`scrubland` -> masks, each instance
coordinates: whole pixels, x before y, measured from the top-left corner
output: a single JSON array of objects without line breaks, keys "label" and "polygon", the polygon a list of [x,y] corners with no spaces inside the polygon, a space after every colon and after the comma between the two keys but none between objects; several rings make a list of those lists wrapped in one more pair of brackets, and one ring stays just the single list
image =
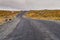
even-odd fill
[{"label": "scrubland", "polygon": [[30,10],[26,15],[25,13],[25,17],[26,17],[39,20],[60,20],[60,10]]},{"label": "scrubland", "polygon": [[17,15],[21,12],[19,11],[10,11],[0,10],[0,24],[2,24],[9,21],[13,20],[16,16]]}]

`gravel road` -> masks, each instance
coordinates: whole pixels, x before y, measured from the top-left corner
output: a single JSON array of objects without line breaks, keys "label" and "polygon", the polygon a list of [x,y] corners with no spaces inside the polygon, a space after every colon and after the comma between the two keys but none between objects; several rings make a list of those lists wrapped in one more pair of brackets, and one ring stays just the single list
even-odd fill
[{"label": "gravel road", "polygon": [[[33,19],[26,19],[26,18],[23,18],[21,14],[17,16],[18,19],[17,21],[15,21],[11,23],[7,23],[7,24],[1,26],[1,28],[4,28],[5,31],[3,31],[3,34],[1,34],[2,32],[0,32],[0,40],[60,40],[60,24],[57,22],[57,23],[53,21],[45,21],[45,20],[33,20]],[[22,12],[24,14],[25,12]],[[8,28],[6,29],[6,28]],[[20,15],[21,15],[21,16]],[[18,20],[19,20],[19,21]],[[18,22],[17,22],[18,21]],[[12,30],[11,29],[12,29]],[[8,30],[8,31],[7,30]],[[7,32],[6,32],[7,31]],[[4,36],[5,35],[5,36]]]}]

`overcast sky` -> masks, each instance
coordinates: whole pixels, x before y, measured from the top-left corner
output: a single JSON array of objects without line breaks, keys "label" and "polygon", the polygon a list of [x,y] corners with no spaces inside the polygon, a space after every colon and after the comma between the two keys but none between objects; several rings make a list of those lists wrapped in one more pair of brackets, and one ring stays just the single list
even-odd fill
[{"label": "overcast sky", "polygon": [[23,10],[27,10],[36,9],[34,10],[39,9],[60,9],[60,0],[0,0],[0,8],[13,8]]}]

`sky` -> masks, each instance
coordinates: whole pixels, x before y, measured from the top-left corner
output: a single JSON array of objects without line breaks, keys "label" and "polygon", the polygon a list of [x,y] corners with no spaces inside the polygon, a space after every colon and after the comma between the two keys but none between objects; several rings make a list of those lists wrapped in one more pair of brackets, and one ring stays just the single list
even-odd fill
[{"label": "sky", "polygon": [[0,9],[12,9],[10,8],[14,9],[25,10],[34,10],[47,9],[60,9],[60,0],[0,0]]}]

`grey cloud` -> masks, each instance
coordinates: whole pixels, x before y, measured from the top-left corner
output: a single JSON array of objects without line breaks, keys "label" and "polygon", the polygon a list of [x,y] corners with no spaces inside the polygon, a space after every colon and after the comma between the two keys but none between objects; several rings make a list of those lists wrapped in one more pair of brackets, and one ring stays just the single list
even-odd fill
[{"label": "grey cloud", "polygon": [[24,10],[37,9],[46,9],[44,8],[49,9],[60,9],[60,0],[0,0],[0,6],[2,6],[6,8],[8,7],[9,9],[10,7],[12,8],[21,9],[19,10]]}]

